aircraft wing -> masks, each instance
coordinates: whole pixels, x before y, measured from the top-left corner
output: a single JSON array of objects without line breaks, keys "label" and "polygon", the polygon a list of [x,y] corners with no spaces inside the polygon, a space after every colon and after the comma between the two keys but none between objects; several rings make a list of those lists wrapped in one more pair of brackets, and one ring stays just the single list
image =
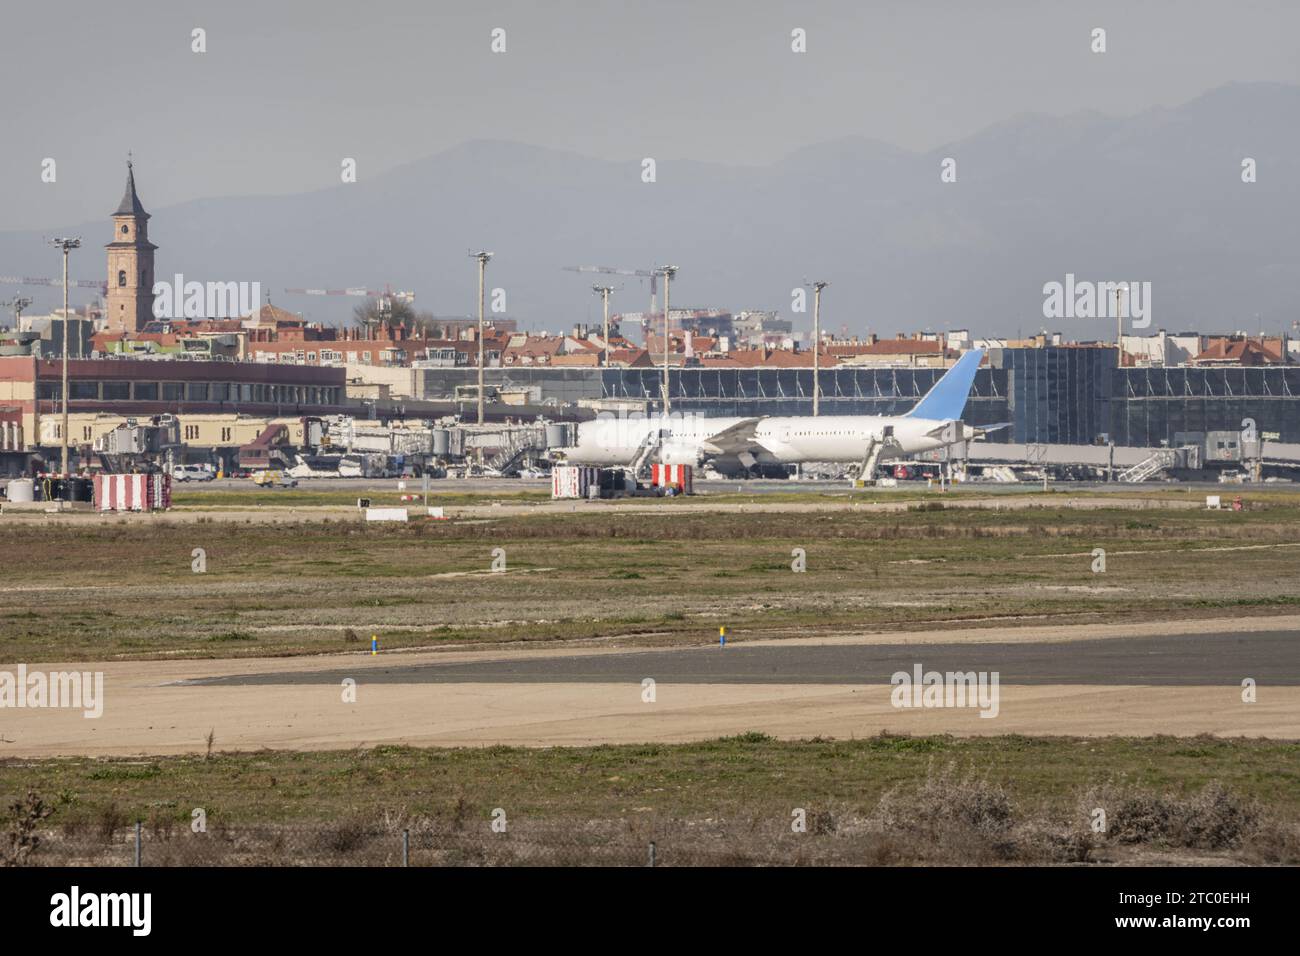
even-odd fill
[{"label": "aircraft wing", "polygon": [[710,455],[719,456],[736,455],[755,448],[754,435],[760,418],[756,417],[742,420],[709,437],[701,442],[701,448]]}]

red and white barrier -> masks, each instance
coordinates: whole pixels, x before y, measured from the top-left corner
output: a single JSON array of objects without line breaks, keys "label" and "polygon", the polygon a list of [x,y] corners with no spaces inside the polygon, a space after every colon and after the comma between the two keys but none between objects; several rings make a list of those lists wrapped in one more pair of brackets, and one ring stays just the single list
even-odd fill
[{"label": "red and white barrier", "polygon": [[693,494],[693,468],[689,465],[676,465],[652,464],[651,484],[655,487],[675,487],[680,493]]},{"label": "red and white barrier", "polygon": [[100,512],[118,511],[142,511],[163,510],[170,507],[170,476],[162,473],[150,474],[100,474],[94,476],[94,508]]}]

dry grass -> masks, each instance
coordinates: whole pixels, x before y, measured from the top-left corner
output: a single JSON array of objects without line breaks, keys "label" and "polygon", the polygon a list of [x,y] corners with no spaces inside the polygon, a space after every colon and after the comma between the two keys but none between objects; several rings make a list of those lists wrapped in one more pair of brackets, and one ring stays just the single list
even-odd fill
[{"label": "dry grass", "polygon": [[[415,864],[590,863],[640,865],[655,841],[660,863],[979,864],[1064,863],[1194,859],[1249,863],[1300,863],[1300,743],[1280,741],[1155,738],[1071,739],[908,737],[885,735],[864,740],[776,741],[757,733],[695,744],[618,746],[533,750],[522,748],[449,749],[390,747],[355,752],[215,754],[151,759],[0,760],[0,797],[35,791],[58,811],[37,829],[44,861],[130,862],[135,821],[142,820],[147,862],[222,864],[273,863],[395,865],[405,829]],[[192,833],[193,809],[204,808],[208,832]],[[1106,831],[1093,831],[1093,810],[1100,805],[1107,813]],[[507,833],[492,832],[493,810],[506,811]],[[792,831],[795,810],[803,810],[806,832]],[[22,823],[12,817],[0,823],[0,833]]]},{"label": "dry grass", "polygon": [[[1300,864],[1300,826],[1278,821],[1215,783],[1175,803],[1214,818],[1213,831],[1188,831],[1175,824],[1104,834],[1093,833],[1085,817],[1023,812],[1001,787],[949,768],[928,776],[921,784],[889,792],[869,814],[824,806],[806,811],[806,828],[796,831],[782,818],[749,813],[730,817],[525,818],[507,821],[504,831],[456,810],[432,816],[399,812],[366,815],[355,813],[321,824],[217,825],[200,833],[169,820],[153,820],[141,827],[143,861],[150,866],[401,865],[404,849],[411,864],[418,866],[556,866],[647,865],[653,853],[655,865],[1047,865],[1115,862],[1114,845],[1123,846],[1125,862],[1159,854],[1162,862],[1193,861]],[[89,831],[71,827],[44,831],[20,865],[121,865],[134,857],[134,830]],[[1142,793],[1111,794],[1127,806],[1148,800]]]},{"label": "dry grass", "polygon": [[[725,621],[734,640],[1020,616],[1065,622],[1204,615],[1211,608],[1262,614],[1300,606],[1290,586],[1300,572],[1300,507],[1279,502],[1247,512],[1034,510],[1013,512],[957,511],[881,514],[847,511],[812,514],[617,514],[540,515],[382,527],[347,521],[286,525],[109,523],[93,527],[0,523],[0,553],[24,556],[6,567],[0,610],[0,662],[187,656],[261,656],[335,651],[377,632],[385,648],[492,642],[613,639],[643,643],[700,642]],[[807,574],[792,573],[790,554],[796,546],[808,552]],[[197,546],[207,550],[207,573],[192,573],[190,553]],[[507,573],[488,573],[494,547],[507,551]],[[1090,572],[1094,547],[1108,550],[1106,574]]]}]

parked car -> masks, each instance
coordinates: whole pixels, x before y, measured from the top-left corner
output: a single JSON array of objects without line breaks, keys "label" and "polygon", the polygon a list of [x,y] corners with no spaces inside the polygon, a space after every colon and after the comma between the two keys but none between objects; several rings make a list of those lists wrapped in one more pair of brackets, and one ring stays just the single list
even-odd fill
[{"label": "parked car", "polygon": [[172,476],[173,480],[182,482],[193,481],[212,481],[215,477],[215,473],[207,467],[199,465],[178,465],[173,469]]}]

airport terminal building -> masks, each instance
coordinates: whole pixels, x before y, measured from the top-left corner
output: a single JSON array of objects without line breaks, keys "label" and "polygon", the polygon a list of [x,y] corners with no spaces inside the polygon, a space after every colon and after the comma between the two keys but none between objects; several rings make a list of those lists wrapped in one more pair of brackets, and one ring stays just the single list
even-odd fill
[{"label": "airport terminal building", "polygon": [[[1178,444],[1182,434],[1239,430],[1248,417],[1267,439],[1300,444],[1300,366],[1235,366],[1117,367],[1115,347],[1050,346],[992,349],[976,377],[964,419],[971,425],[1012,424],[989,438],[1018,443],[1087,444],[1110,442],[1125,446],[1153,447]],[[732,416],[811,414],[813,375],[811,368],[722,368],[688,367],[670,369],[673,410]],[[485,369],[487,386],[529,391],[533,403],[555,405],[580,402],[595,407],[639,406],[651,411],[660,403],[662,368],[563,368],[527,367]],[[899,414],[909,410],[943,373],[943,368],[840,366],[820,370],[823,414]],[[446,400],[474,382],[475,369],[412,369],[414,392],[427,400]]]},{"label": "airport terminal building", "polygon": [[[335,367],[303,366],[245,362],[139,360],[127,359],[81,359],[68,362],[70,416],[109,414],[142,419],[167,413],[178,416],[223,414],[271,417],[341,414],[352,410],[346,399],[345,369]],[[0,357],[0,450],[22,451],[55,446],[62,442],[62,362],[26,356]],[[68,436],[73,443],[83,440],[81,435]]]}]

